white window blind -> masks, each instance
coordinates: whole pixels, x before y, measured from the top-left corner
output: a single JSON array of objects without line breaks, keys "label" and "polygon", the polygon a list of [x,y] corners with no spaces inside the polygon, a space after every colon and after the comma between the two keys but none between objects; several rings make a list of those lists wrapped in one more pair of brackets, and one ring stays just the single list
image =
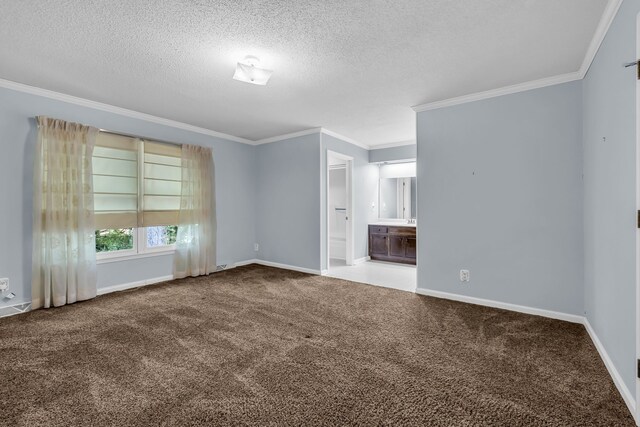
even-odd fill
[{"label": "white window blind", "polygon": [[115,228],[125,228],[136,227],[138,223],[138,174],[139,166],[138,162],[139,140],[123,136],[100,132],[97,137],[92,160],[93,166],[94,204],[96,229]]},{"label": "white window blind", "polygon": [[94,206],[97,229],[143,227],[169,225],[177,225],[180,203],[182,170],[181,169],[181,146],[138,139],[104,132],[100,132],[97,137],[93,160]]},{"label": "white window blind", "polygon": [[181,147],[177,145],[148,141],[144,141],[143,190],[144,195],[142,199],[142,216],[140,226],[151,226],[174,225],[178,223],[178,216],[180,208],[182,175],[181,162]]}]

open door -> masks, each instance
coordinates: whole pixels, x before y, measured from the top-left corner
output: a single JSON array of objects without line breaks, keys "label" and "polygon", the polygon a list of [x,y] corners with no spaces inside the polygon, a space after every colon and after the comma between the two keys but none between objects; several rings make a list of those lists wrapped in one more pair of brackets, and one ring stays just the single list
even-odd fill
[{"label": "open door", "polygon": [[[332,240],[332,231],[339,230],[341,236],[344,231],[344,258],[346,265],[354,265],[354,248],[353,201],[354,194],[353,183],[353,157],[347,156],[343,154],[327,150],[326,193],[327,206],[326,225],[327,270],[330,268],[332,253],[332,247],[336,248],[336,242]],[[334,184],[333,191],[344,191],[344,196],[338,204],[332,203],[332,170],[334,175],[340,175],[344,170],[344,184],[340,183],[336,189]],[[336,226],[337,221],[341,224]]]}]

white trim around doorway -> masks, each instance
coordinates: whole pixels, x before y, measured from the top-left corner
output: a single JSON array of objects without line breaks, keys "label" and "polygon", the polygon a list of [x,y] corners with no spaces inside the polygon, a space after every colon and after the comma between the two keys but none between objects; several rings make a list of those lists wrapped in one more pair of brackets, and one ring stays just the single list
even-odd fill
[{"label": "white trim around doorway", "polygon": [[330,157],[339,159],[345,161],[346,177],[346,191],[347,195],[346,210],[346,265],[354,265],[354,228],[353,224],[354,214],[353,210],[354,202],[353,157],[327,149],[326,152],[326,178],[325,187],[326,213],[325,228],[326,226],[326,268],[329,269],[331,237],[329,222],[330,216],[329,197],[330,187],[329,183],[330,171]]}]

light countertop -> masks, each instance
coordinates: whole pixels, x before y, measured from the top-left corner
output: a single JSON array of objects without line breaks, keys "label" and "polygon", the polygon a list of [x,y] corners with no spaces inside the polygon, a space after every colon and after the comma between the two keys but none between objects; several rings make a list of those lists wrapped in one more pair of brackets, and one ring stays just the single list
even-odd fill
[{"label": "light countertop", "polygon": [[418,225],[415,223],[408,223],[405,221],[379,221],[375,222],[369,223],[369,225],[382,226],[407,227],[414,227],[414,228]]}]

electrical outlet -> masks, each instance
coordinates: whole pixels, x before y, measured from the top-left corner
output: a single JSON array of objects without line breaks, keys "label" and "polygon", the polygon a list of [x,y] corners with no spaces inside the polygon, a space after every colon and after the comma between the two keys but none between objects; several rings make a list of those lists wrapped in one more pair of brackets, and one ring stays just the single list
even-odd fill
[{"label": "electrical outlet", "polygon": [[460,271],[459,277],[461,282],[469,282],[470,278],[470,274],[469,270],[463,270],[465,269],[461,270]]},{"label": "electrical outlet", "polygon": [[9,288],[9,279],[7,278],[0,278],[0,292],[3,292],[8,290]]},{"label": "electrical outlet", "polygon": [[254,245],[254,251],[258,252],[259,250],[259,245],[260,244],[256,243]]}]

